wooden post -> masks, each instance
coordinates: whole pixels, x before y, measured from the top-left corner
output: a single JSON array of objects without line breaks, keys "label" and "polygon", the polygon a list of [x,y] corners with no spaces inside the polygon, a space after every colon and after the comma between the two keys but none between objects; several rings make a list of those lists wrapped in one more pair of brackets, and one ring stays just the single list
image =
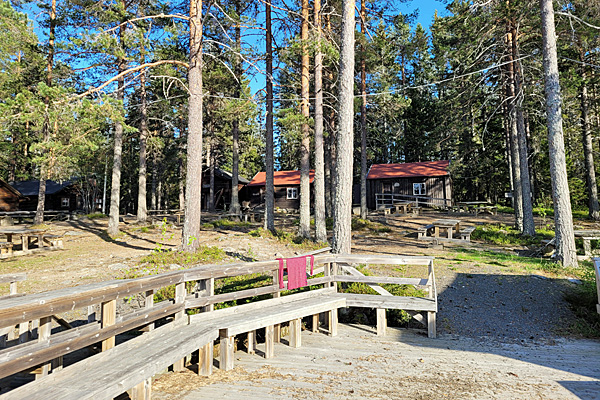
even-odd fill
[{"label": "wooden post", "polygon": [[[175,303],[184,303],[186,295],[186,291],[185,282],[181,282],[176,285],[175,292]],[[183,371],[185,367],[185,357],[184,357],[173,364],[173,371],[176,372]],[[185,311],[181,311],[176,313],[174,318],[176,322],[182,320],[185,316]]]},{"label": "wooden post", "polygon": [[209,376],[212,374],[213,358],[213,342],[211,341],[199,349],[199,363],[198,374],[202,376]]},{"label": "wooden post", "polygon": [[301,345],[301,330],[302,320],[300,319],[295,319],[291,321],[290,320],[289,329],[289,339],[290,337],[289,343],[291,347],[296,348],[300,347]]},{"label": "wooden post", "polygon": [[[38,342],[42,342],[48,340],[50,336],[51,332],[51,325],[52,321],[51,317],[44,317],[40,319],[40,325],[38,331]],[[51,363],[47,362],[47,363],[42,364],[40,374],[36,374],[35,379],[39,379],[49,374]]]},{"label": "wooden post", "polygon": [[386,313],[386,309],[384,308],[379,308],[376,310],[377,314],[377,335],[380,336],[385,336],[386,334],[387,322]]},{"label": "wooden post", "polygon": [[312,331],[313,333],[317,333],[319,330],[319,314],[314,314],[312,317]]},{"label": "wooden post", "polygon": [[24,343],[29,340],[29,336],[30,334],[28,327],[29,327],[29,322],[23,322],[19,324],[19,338],[18,343],[20,344]]},{"label": "wooden post", "polygon": [[434,312],[428,312],[428,317],[427,321],[428,325],[428,337],[431,338],[436,338],[436,313]]},{"label": "wooden post", "polygon": [[255,354],[256,342],[256,331],[254,330],[248,332],[247,337],[248,344],[247,345],[247,350],[248,354]]},{"label": "wooden post", "polygon": [[[101,306],[102,320],[102,329],[115,324],[116,320],[116,300],[112,300],[107,302],[103,302]],[[102,351],[105,351],[115,346],[115,338],[114,336],[107,339],[102,342]]]},{"label": "wooden post", "polygon": [[[154,290],[150,290],[145,292],[145,309],[151,309],[154,305],[154,295],[155,291]],[[154,323],[150,323],[147,327],[147,331],[152,331],[154,328]]]},{"label": "wooden post", "polygon": [[[273,284],[274,288],[277,292],[273,293],[273,298],[279,298],[281,295],[279,291],[279,276],[278,269],[273,272]],[[274,330],[273,338],[275,342],[279,343],[281,338],[281,328],[280,324],[277,324],[273,326],[273,332]]]},{"label": "wooden post", "polygon": [[589,238],[584,237],[583,240],[584,255],[587,256],[591,255],[591,239]]},{"label": "wooden post", "polygon": [[220,364],[219,366],[221,370],[228,371],[234,368],[234,342],[235,336],[227,337],[220,336]]},{"label": "wooden post", "polygon": [[335,309],[330,311],[329,314],[329,335],[333,337],[333,336],[337,336],[338,330],[338,312],[337,308]]},{"label": "wooden post", "polygon": [[131,400],[151,400],[151,378],[150,378],[143,381],[131,389]]},{"label": "wooden post", "polygon": [[274,341],[275,343],[274,336],[275,334],[273,325],[270,325],[266,327],[265,332],[265,358],[272,358],[274,355]]}]

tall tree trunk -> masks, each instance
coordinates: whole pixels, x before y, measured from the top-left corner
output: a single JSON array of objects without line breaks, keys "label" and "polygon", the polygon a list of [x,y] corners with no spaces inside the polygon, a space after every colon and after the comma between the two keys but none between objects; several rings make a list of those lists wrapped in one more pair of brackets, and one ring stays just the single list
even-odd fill
[{"label": "tall tree trunk", "polygon": [[333,249],[334,254],[349,254],[351,250],[351,216],[353,172],[353,119],[354,78],[355,11],[355,0],[342,0],[342,23],[341,38],[339,92],[338,96],[339,102],[338,120],[339,130],[337,137],[337,158],[335,166],[335,182]]},{"label": "tall tree trunk", "polygon": [[325,179],[323,125],[323,81],[322,76],[323,64],[323,55],[321,51],[321,0],[314,0],[314,24],[316,31],[317,43],[317,47],[315,55],[315,122],[315,175],[314,184],[315,204],[314,208],[315,222],[315,238],[317,242],[327,242],[325,214]]},{"label": "tall tree trunk", "polygon": [[185,219],[182,237],[182,249],[186,251],[193,251],[199,247],[199,238],[201,222],[202,154],[202,139],[203,123],[202,114],[203,110],[202,63],[202,0],[190,0],[190,48],[188,78],[189,96],[187,162],[186,185]]},{"label": "tall tree trunk", "polygon": [[598,193],[596,181],[591,130],[590,131],[589,112],[589,106],[587,82],[587,72],[585,64],[585,56],[583,47],[580,48],[581,72],[582,81],[581,86],[581,116],[582,138],[586,172],[586,183],[588,191],[588,199],[589,217],[594,220],[600,220],[600,208],[598,198]]},{"label": "tall tree trunk", "polygon": [[[209,169],[209,196],[207,200],[207,207],[210,212],[215,212],[215,161],[214,150],[212,144],[213,144],[214,136],[211,134],[207,141],[207,149],[206,154],[207,162]],[[212,124],[208,124],[211,126],[208,130],[208,132],[212,132]]]},{"label": "tall tree trunk", "polygon": [[549,151],[550,170],[553,194],[555,223],[556,259],[566,267],[578,266],[573,228],[573,223],[566,165],[562,120],[561,99],[557,56],[555,27],[552,0],[540,0],[542,31],[545,87],[547,120]]},{"label": "tall tree trunk", "polygon": [[[122,160],[123,128],[122,122],[116,121],[114,129],[114,139],[113,160],[110,203],[108,227],[107,231],[110,236],[116,236],[119,232],[120,191],[121,178]],[[124,77],[121,77],[117,80],[118,84],[116,98],[122,103],[124,99]],[[126,63],[123,57],[117,57],[118,74],[126,70]],[[125,26],[119,27],[119,46],[124,49],[124,34]],[[121,0],[121,5],[125,10],[125,1]]]},{"label": "tall tree trunk", "polygon": [[[236,113],[232,125],[233,136],[232,163],[231,201],[230,210],[232,214],[240,214],[240,208],[238,187],[239,171],[239,120]],[[234,96],[237,105],[240,105],[242,73],[242,67],[241,54],[235,54],[235,66],[234,70],[237,80],[235,85]],[[235,29],[235,33],[236,51],[241,53],[241,8],[240,1],[238,0],[235,3],[237,17],[238,19]]]},{"label": "tall tree trunk", "polygon": [[[51,4],[50,17],[48,49],[46,83],[48,87],[52,86],[53,62],[55,48],[54,44],[55,40],[56,16],[56,0],[52,0]],[[38,200],[34,220],[34,224],[38,225],[44,222],[45,199],[46,191],[46,183],[48,172],[48,163],[43,161],[40,170],[40,175],[38,195]],[[46,112],[45,119],[42,128],[42,136],[44,142],[48,142],[50,136],[49,132],[50,124],[48,113],[50,100],[47,95],[44,99]]]},{"label": "tall tree trunk", "polygon": [[[366,59],[365,48],[361,43],[361,101],[361,170],[360,193],[360,212],[362,220],[367,218],[367,126],[366,110],[367,108],[366,77]],[[361,0],[361,7],[360,11],[361,15],[361,32],[364,36],[366,33],[366,19],[365,0]],[[366,40],[365,36],[362,40]]]},{"label": "tall tree trunk", "polygon": [[519,154],[520,162],[520,177],[522,188],[523,227],[522,234],[531,236],[535,235],[535,226],[533,213],[530,176],[529,172],[528,151],[527,139],[523,114],[522,105],[524,94],[522,84],[522,72],[520,67],[517,30],[514,21],[511,24],[511,33],[512,55],[514,62],[514,84],[516,95],[515,100]]},{"label": "tall tree trunk", "polygon": [[266,18],[266,91],[267,95],[266,114],[266,176],[265,209],[265,229],[275,233],[274,214],[274,155],[273,132],[273,65],[272,42],[271,5],[269,1],[265,2]]},{"label": "tall tree trunk", "polygon": [[140,131],[139,154],[139,165],[138,188],[137,222],[146,222],[147,218],[146,180],[147,178],[147,156],[146,152],[148,128],[147,101],[145,72],[140,75],[141,97],[141,112]]},{"label": "tall tree trunk", "polygon": [[514,71],[512,52],[512,35],[510,30],[510,26],[507,26],[506,37],[507,50],[508,50],[507,56],[509,63],[506,68],[507,70],[507,88],[508,108],[509,120],[506,122],[509,124],[511,156],[513,179],[514,186],[513,189],[513,194],[515,217],[515,226],[519,231],[523,231],[523,198],[521,177],[520,173],[521,169],[519,152],[518,129],[517,119]]},{"label": "tall tree trunk", "polygon": [[179,194],[178,197],[179,201],[178,202],[179,205],[178,210],[184,210],[185,204],[185,185],[184,162],[182,157],[179,157],[178,162],[178,190]]},{"label": "tall tree trunk", "polygon": [[303,118],[302,127],[302,136],[300,149],[301,159],[300,200],[300,215],[299,236],[306,238],[310,238],[310,179],[309,175],[310,171],[310,131],[308,121],[310,116],[309,103],[309,62],[310,64],[308,45],[309,0],[302,0],[302,16],[301,31],[302,51],[301,74],[301,113]]},{"label": "tall tree trunk", "polygon": [[158,169],[157,156],[155,153],[152,158],[152,169],[151,192],[151,206],[152,210],[157,210],[157,189],[158,173]]}]

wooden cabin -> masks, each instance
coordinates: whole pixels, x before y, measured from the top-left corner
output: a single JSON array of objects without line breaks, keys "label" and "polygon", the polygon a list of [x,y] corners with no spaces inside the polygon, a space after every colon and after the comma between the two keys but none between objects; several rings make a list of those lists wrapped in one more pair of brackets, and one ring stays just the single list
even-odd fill
[{"label": "wooden cabin", "polygon": [[[299,210],[300,206],[300,171],[297,170],[293,171],[274,171],[274,207],[289,210]],[[256,206],[264,203],[265,199],[266,177],[266,172],[258,172],[246,187],[246,191],[245,196],[247,201],[250,201],[250,206]],[[314,172],[312,169],[309,174],[311,189],[311,199],[313,198],[312,193],[313,189],[312,185],[314,181]]]},{"label": "wooden cabin", "polygon": [[[50,180],[46,180],[45,210],[64,211],[73,211],[82,209],[82,205],[76,190],[75,186],[72,181],[57,182]],[[16,189],[26,198],[20,203],[19,210],[24,211],[35,211],[37,207],[39,188],[39,180],[31,180],[27,181],[14,182],[12,185]]]},{"label": "wooden cabin", "polygon": [[22,194],[16,189],[5,181],[0,178],[0,210],[5,212],[10,211],[17,211],[19,207],[19,202],[24,198]]},{"label": "wooden cabin", "polygon": [[451,205],[452,199],[452,182],[449,170],[449,160],[390,164],[376,164],[372,165],[367,176],[367,204],[369,209],[376,209],[382,203],[376,200],[384,198],[388,199],[396,198],[404,200],[422,199],[432,205],[440,206]]},{"label": "wooden cabin", "polygon": [[[214,205],[216,210],[228,210],[231,203],[232,181],[233,176],[231,172],[218,168],[214,168]],[[202,209],[208,209],[208,200],[210,196],[210,169],[206,169],[203,173],[202,178]],[[238,176],[238,191],[241,191],[250,181],[242,176]]]}]

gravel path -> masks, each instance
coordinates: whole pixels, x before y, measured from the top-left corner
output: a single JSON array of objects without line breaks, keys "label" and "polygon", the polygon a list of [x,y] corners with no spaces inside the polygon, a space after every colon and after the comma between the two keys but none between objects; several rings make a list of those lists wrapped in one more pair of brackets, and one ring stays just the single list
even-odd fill
[{"label": "gravel path", "polygon": [[437,279],[439,307],[438,320],[438,331],[470,338],[486,337],[507,343],[546,342],[556,337],[558,330],[567,326],[565,321],[573,321],[572,313],[563,297],[565,291],[575,284],[565,280],[552,279],[536,275],[504,275],[484,273],[460,273],[452,275],[438,273]]}]

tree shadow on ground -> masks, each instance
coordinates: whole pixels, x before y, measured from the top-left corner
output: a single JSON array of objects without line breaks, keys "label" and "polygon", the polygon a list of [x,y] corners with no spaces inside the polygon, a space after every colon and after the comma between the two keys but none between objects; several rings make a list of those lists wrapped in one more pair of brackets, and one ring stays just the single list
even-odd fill
[{"label": "tree shadow on ground", "polygon": [[[150,251],[151,249],[145,247],[132,245],[128,243],[117,240],[115,240],[109,236],[104,227],[98,224],[94,223],[95,226],[81,221],[68,221],[67,224],[74,228],[79,229],[83,231],[91,233],[97,236],[106,242],[112,243],[119,246],[131,249],[140,250],[145,250]],[[137,235],[126,232],[129,236],[135,239],[142,240],[152,244],[158,244],[158,242],[143,238]]]}]

